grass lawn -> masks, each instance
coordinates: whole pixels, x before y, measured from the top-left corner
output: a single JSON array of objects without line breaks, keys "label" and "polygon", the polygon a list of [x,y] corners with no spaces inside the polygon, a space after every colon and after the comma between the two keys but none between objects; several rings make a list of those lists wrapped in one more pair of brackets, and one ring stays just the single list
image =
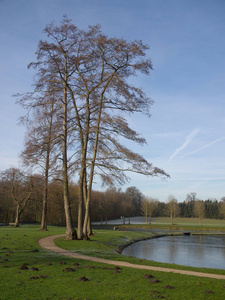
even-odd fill
[{"label": "grass lawn", "polygon": [[[24,225],[18,228],[4,227],[0,227],[0,299],[91,299],[164,299],[225,299],[225,281],[221,280],[202,278],[184,275],[126,268],[117,269],[112,266],[70,258],[49,252],[39,247],[37,243],[38,239],[44,236],[65,233],[65,228],[55,227],[51,226],[47,232],[42,232],[38,230],[39,226]],[[95,230],[91,241],[86,242],[82,241],[66,241],[62,238],[56,239],[56,244],[61,247],[82,253],[113,259],[125,260],[134,263],[145,264],[157,266],[171,267],[171,265],[158,263],[149,261],[141,261],[135,258],[120,255],[115,251],[119,245],[151,235],[148,233]],[[179,266],[179,268],[216,273],[225,275],[225,270],[215,270],[191,268],[183,267]]]},{"label": "grass lawn", "polygon": [[[225,229],[225,220],[219,219],[202,219],[202,226],[212,226],[221,227]],[[174,221],[177,225],[188,225],[190,226],[195,225],[199,225],[199,219],[197,218],[175,218]],[[153,224],[171,224],[171,219],[168,217],[163,217],[161,218],[155,218],[153,222]]]},{"label": "grass lawn", "polygon": [[134,227],[145,228],[151,229],[150,228],[172,229],[177,230],[185,230],[206,231],[224,231],[225,233],[225,220],[207,219],[202,219],[202,223],[201,226],[198,218],[176,218],[173,220],[175,224],[171,225],[171,219],[168,217],[162,217],[160,218],[154,218],[152,219],[152,223],[147,225],[145,224],[131,225],[126,223],[125,225],[119,225],[116,227],[125,228],[130,228]]}]

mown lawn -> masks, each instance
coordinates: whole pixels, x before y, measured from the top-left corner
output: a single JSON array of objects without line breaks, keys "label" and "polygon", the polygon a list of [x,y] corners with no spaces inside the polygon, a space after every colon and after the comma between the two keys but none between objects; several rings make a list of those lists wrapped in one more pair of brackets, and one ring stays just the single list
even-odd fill
[{"label": "mown lawn", "polygon": [[225,232],[225,220],[207,219],[202,219],[202,223],[201,226],[198,218],[176,218],[174,219],[174,223],[175,224],[171,225],[171,219],[168,217],[163,217],[161,218],[153,218],[151,224],[139,224],[131,225],[133,224],[118,225],[117,227],[126,229],[127,228],[131,228],[135,227],[144,228],[149,229],[147,230],[158,228],[164,229],[181,230],[193,230],[202,232],[203,231],[220,231]]},{"label": "mown lawn", "polygon": [[[24,225],[18,228],[4,227],[0,227],[0,299],[95,299],[182,299],[225,299],[225,281],[175,274],[132,269],[126,267],[119,269],[108,265],[69,258],[52,253],[40,248],[37,243],[37,239],[49,235],[60,234],[65,232],[65,228],[55,227],[49,227],[49,232],[42,232],[38,230],[39,226],[26,226]],[[125,260],[135,263],[164,266],[170,265],[144,261],[133,258],[122,256],[115,251],[121,243],[127,243],[133,240],[141,238],[150,233],[127,232],[95,230],[95,234],[90,241],[86,242],[80,241],[65,241],[62,237],[55,242],[60,246],[72,250],[91,255],[116,259]],[[208,270],[204,269],[205,273],[210,271],[219,274],[225,274],[224,270]],[[200,269],[180,267],[186,269],[190,269],[199,271]]]},{"label": "mown lawn", "polygon": [[[224,227],[225,230],[225,220],[221,219],[202,219],[202,226],[217,226]],[[197,218],[175,218],[174,220],[175,224],[180,225],[178,224],[193,225],[199,225],[199,219]],[[154,224],[169,224],[171,223],[171,219],[168,217],[164,217],[160,218],[154,218],[153,223]]]}]

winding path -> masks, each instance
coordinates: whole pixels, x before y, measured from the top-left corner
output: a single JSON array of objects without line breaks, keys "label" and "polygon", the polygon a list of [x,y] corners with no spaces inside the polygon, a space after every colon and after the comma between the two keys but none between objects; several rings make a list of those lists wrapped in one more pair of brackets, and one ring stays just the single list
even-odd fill
[{"label": "winding path", "polygon": [[61,248],[55,245],[54,240],[57,238],[64,236],[64,234],[60,235],[49,236],[44,238],[41,238],[38,242],[39,245],[43,248],[50,251],[63,255],[74,258],[91,261],[107,264],[112,265],[123,267],[127,267],[132,268],[149,270],[156,271],[172,273],[187,275],[190,275],[200,277],[204,277],[217,279],[221,279],[225,280],[225,275],[214,274],[198,272],[194,271],[189,271],[173,269],[160,267],[149,266],[133,264],[128,262],[111,260],[95,257],[85,255],[74,252],[71,252],[67,250]]}]

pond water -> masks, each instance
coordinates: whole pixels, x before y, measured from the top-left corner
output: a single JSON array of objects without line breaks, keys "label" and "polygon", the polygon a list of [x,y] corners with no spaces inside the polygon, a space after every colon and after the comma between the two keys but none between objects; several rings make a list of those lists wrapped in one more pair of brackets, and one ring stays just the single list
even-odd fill
[{"label": "pond water", "polygon": [[196,267],[212,268],[221,269],[225,269],[225,235],[194,235],[192,236],[170,236],[147,240],[138,242],[131,245],[127,247],[123,250],[122,254],[136,257],[142,259],[152,260],[157,262],[170,263],[181,265]]}]

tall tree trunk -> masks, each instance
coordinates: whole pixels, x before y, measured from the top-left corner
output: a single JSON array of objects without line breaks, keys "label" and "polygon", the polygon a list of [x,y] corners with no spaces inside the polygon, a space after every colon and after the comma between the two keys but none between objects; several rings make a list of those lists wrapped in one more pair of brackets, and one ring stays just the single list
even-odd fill
[{"label": "tall tree trunk", "polygon": [[19,222],[20,210],[19,203],[17,203],[16,213],[15,218],[14,226],[17,227],[19,227]]},{"label": "tall tree trunk", "polygon": [[41,226],[40,230],[45,231],[47,230],[47,206],[48,192],[48,188],[49,164],[50,146],[51,145],[48,145],[46,161],[45,174],[45,180],[43,193],[43,197],[42,212]]},{"label": "tall tree trunk", "polygon": [[86,136],[85,138],[85,142],[82,146],[82,151],[81,168],[79,177],[79,195],[78,214],[78,230],[77,228],[78,234],[78,239],[82,239],[83,237],[83,209],[84,203],[86,208],[87,195],[86,178],[86,158],[87,142],[88,140]]},{"label": "tall tree trunk", "polygon": [[67,156],[67,61],[65,57],[65,65],[64,63],[65,68],[64,87],[63,108],[63,128],[62,149],[63,169],[63,189],[64,205],[66,221],[66,239],[68,240],[75,239],[77,238],[75,229],[73,227],[70,204],[69,196],[68,181],[68,170],[67,163],[68,165]]},{"label": "tall tree trunk", "polygon": [[73,104],[75,111],[76,115],[76,119],[79,131],[80,138],[81,154],[81,164],[79,176],[79,185],[78,183],[79,188],[78,217],[77,235],[78,239],[82,239],[83,237],[83,209],[84,203],[86,200],[86,195],[85,191],[86,187],[86,162],[87,150],[89,138],[89,133],[90,115],[89,98],[90,94],[88,90],[87,89],[86,104],[86,115],[85,126],[85,130],[84,132],[80,120],[79,112],[73,92],[70,86],[68,85],[68,89],[72,98]]},{"label": "tall tree trunk", "polygon": [[[85,214],[83,227],[83,231],[84,239],[88,239],[88,220],[90,220],[90,206],[91,196],[92,186],[94,175],[94,171],[96,158],[97,154],[99,138],[100,127],[102,111],[104,96],[104,94],[111,80],[117,71],[115,70],[111,76],[110,76],[105,85],[100,97],[99,108],[97,121],[95,133],[95,138],[94,147],[91,165],[90,175],[88,188],[87,193],[87,198],[85,208]],[[90,113],[89,115],[89,121],[90,119]],[[88,108],[89,110],[89,105]]]},{"label": "tall tree trunk", "polygon": [[93,235],[91,221],[91,216],[89,212],[89,215],[87,227],[87,232],[88,236],[89,236]]},{"label": "tall tree trunk", "polygon": [[86,203],[85,208],[85,214],[83,228],[83,233],[85,241],[87,238],[88,240],[88,222],[90,215],[90,206],[91,196],[92,186],[94,175],[95,162],[96,160],[98,146],[99,134],[99,130],[100,126],[102,109],[104,92],[106,90],[104,90],[101,95],[99,106],[98,118],[97,120],[95,136],[95,141],[93,154],[91,168],[89,182],[89,186],[88,186]]},{"label": "tall tree trunk", "polygon": [[[82,223],[80,222],[81,227],[79,229],[81,239],[82,238],[86,240],[88,239],[87,229],[84,231],[84,225],[87,228],[86,211],[87,211],[88,199],[87,178],[86,165],[87,151],[89,139],[89,135],[90,117],[89,95],[89,92],[87,93],[86,102],[86,118],[85,129],[84,140],[82,140],[82,146],[81,144],[82,154],[81,166],[80,177],[80,187],[82,190],[80,189],[80,202],[82,202],[82,205],[85,205],[85,215],[84,220]],[[81,193],[82,191],[82,196],[81,197]]]},{"label": "tall tree trunk", "polygon": [[45,231],[47,230],[47,205],[48,189],[48,180],[46,180],[48,178],[45,178],[45,183],[44,187],[43,196],[42,213],[41,226],[40,230]]},{"label": "tall tree trunk", "polygon": [[50,121],[48,133],[48,138],[46,155],[45,168],[45,178],[43,194],[43,200],[42,213],[41,226],[40,230],[46,231],[47,229],[47,211],[48,193],[48,184],[49,178],[50,160],[51,147],[52,139],[52,134],[53,118],[53,114],[54,104],[52,104],[52,109],[50,115]]},{"label": "tall tree trunk", "polygon": [[[80,177],[79,182],[79,190],[78,207],[78,216],[77,233],[77,237],[78,239],[82,239],[83,234],[82,232],[83,216],[83,186],[82,177]],[[81,171],[82,173],[82,170]]]},{"label": "tall tree trunk", "polygon": [[173,211],[171,211],[171,225],[173,225]]},{"label": "tall tree trunk", "polygon": [[[84,184],[83,188],[84,196],[84,203],[86,208],[87,200],[87,196],[88,192],[87,185],[87,179],[86,174],[87,176],[86,170],[85,168],[84,179]],[[91,224],[91,219],[90,212],[89,210],[89,214],[87,226],[87,235],[89,238],[92,234],[93,236]]]}]

